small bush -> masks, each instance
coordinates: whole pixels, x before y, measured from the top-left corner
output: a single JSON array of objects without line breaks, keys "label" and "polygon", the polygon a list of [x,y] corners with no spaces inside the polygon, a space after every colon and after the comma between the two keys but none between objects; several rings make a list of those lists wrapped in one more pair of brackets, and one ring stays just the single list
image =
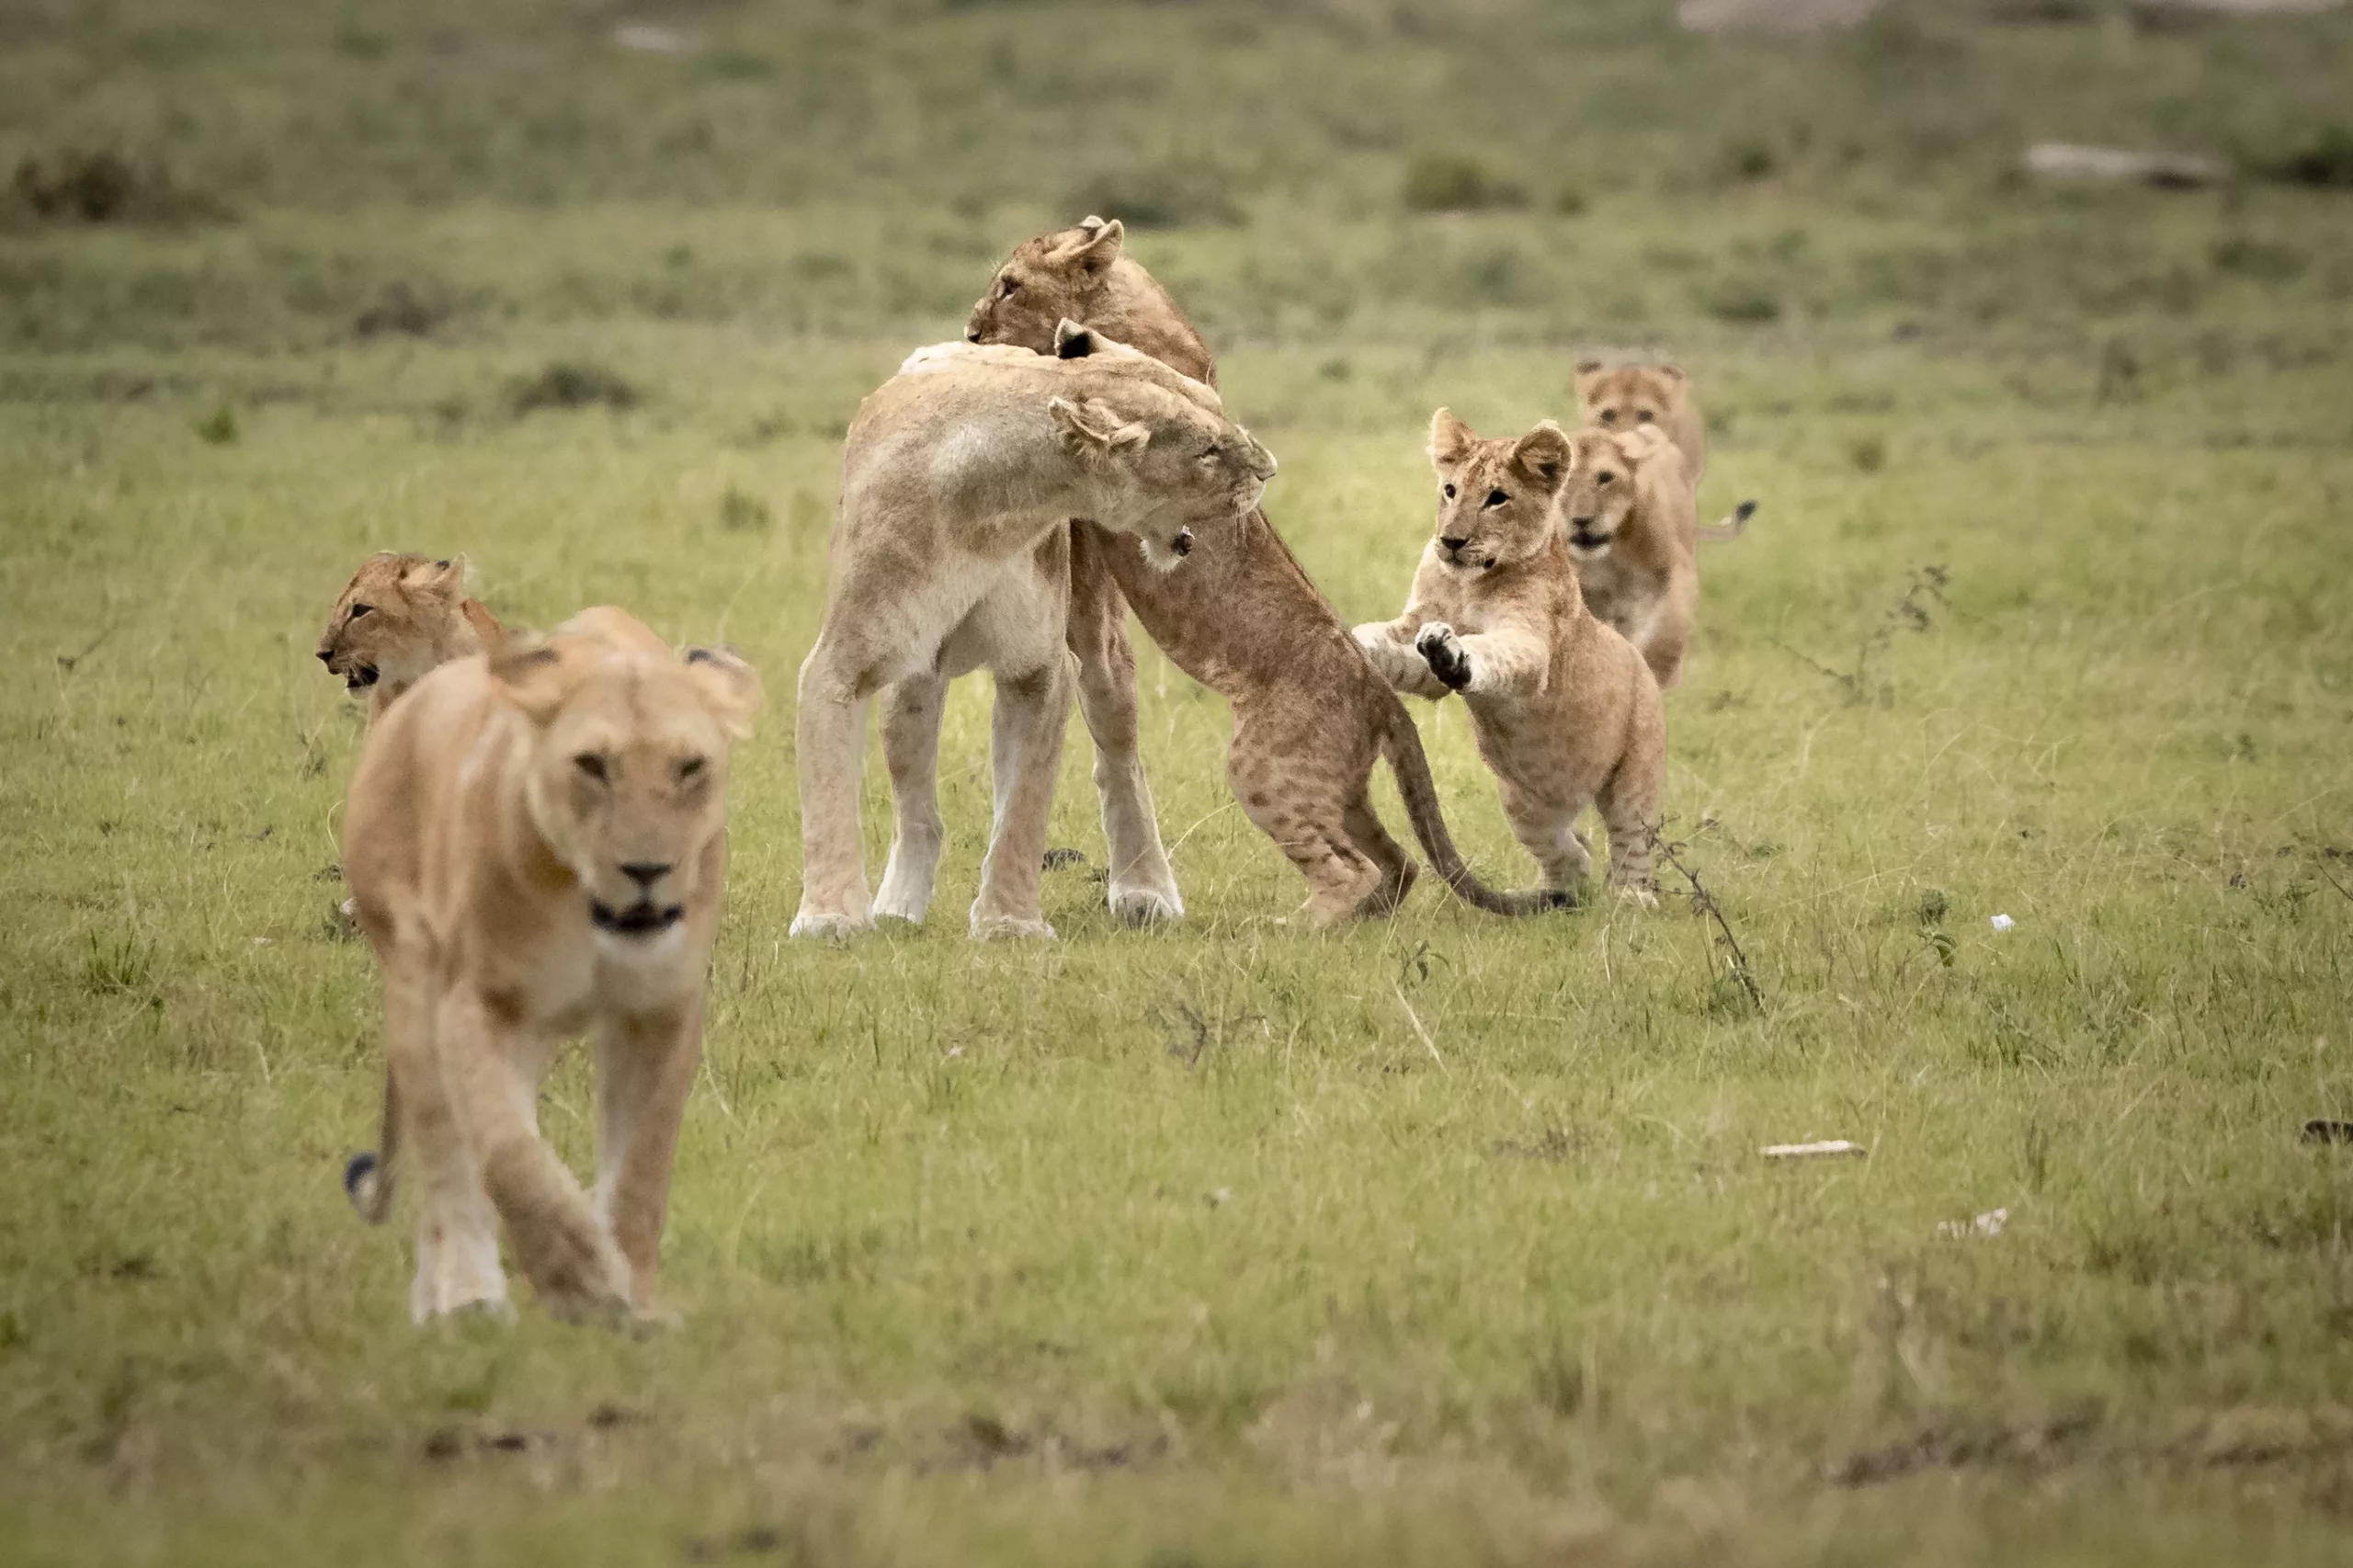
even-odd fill
[{"label": "small bush", "polygon": [[214,199],[176,181],[160,161],[137,164],[113,150],[90,153],[68,150],[45,158],[24,157],[15,170],[12,186],[18,206],[35,218],[53,222],[171,222],[225,216]]},{"label": "small bush", "polygon": [[731,532],[764,532],[773,524],[772,513],[767,503],[759,497],[738,488],[731,483],[722,495],[720,506],[720,517],[722,528]]},{"label": "small bush", "polygon": [[508,401],[517,415],[542,409],[578,410],[599,403],[616,411],[631,408],[641,401],[637,389],[620,376],[598,365],[584,361],[554,361],[536,374],[513,385]]},{"label": "small bush", "polygon": [[1725,286],[1701,300],[1702,307],[1711,317],[1733,324],[1762,325],[1779,321],[1783,307],[1779,297],[1762,284],[1749,279],[1743,279]]},{"label": "small bush", "polygon": [[1245,211],[1231,191],[1230,181],[1217,169],[1203,166],[1170,164],[1101,173],[1074,187],[1065,203],[1067,210],[1117,218],[1130,230],[1154,230],[1235,226],[1245,222]]},{"label": "small bush", "polygon": [[1415,155],[1407,165],[1403,189],[1403,202],[1409,210],[1420,211],[1463,211],[1524,206],[1527,199],[1524,188],[1495,175],[1479,159],[1466,154],[1427,153]]},{"label": "small bush", "polygon": [[2215,270],[2266,281],[2289,281],[2302,274],[2307,265],[2305,255],[2292,247],[2239,236],[2216,242],[2210,255]]},{"label": "small bush", "polygon": [[1587,193],[1581,186],[1573,183],[1563,186],[1556,193],[1552,204],[1553,211],[1558,215],[1565,217],[1576,217],[1584,215],[1590,208],[1590,199]]},{"label": "small bush", "polygon": [[1848,447],[1849,461],[1859,473],[1871,474],[1879,472],[1885,467],[1888,454],[1885,440],[1879,436],[1865,436],[1853,440]]},{"label": "small bush", "polygon": [[225,445],[235,443],[240,434],[240,426],[235,408],[223,403],[194,426],[196,434],[208,444]]},{"label": "small bush", "polygon": [[1717,161],[1720,178],[1728,183],[1752,183],[1770,177],[1779,170],[1779,157],[1775,148],[1766,142],[1753,138],[1733,142],[1722,149]]},{"label": "small bush", "polygon": [[423,299],[406,282],[397,280],[386,286],[375,302],[356,315],[352,328],[359,337],[368,338],[389,334],[416,337],[428,336],[450,313],[447,306]]},{"label": "small bush", "polygon": [[2245,157],[2249,169],[2259,176],[2275,182],[2325,188],[2353,189],[2353,129],[2343,124],[2332,123],[2302,130]]}]

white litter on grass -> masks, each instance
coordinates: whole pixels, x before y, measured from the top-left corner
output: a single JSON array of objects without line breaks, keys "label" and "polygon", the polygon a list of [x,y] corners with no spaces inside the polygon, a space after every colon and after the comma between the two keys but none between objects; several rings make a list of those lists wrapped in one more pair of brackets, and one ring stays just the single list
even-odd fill
[{"label": "white litter on grass", "polygon": [[1993,1237],[1999,1234],[2007,1222],[2008,1211],[2006,1207],[1982,1213],[1968,1221],[1938,1221],[1935,1232],[1939,1237],[1962,1238],[1972,1236]]},{"label": "white litter on grass", "polygon": [[2188,188],[2213,184],[2223,176],[2222,165],[2211,158],[2168,151],[2142,151],[2070,143],[2046,142],[2031,145],[2024,155],[2028,171],[2043,178],[2139,183],[2167,188]]},{"label": "white litter on grass", "polygon": [[1844,1156],[1864,1156],[1868,1152],[1864,1147],[1850,1141],[1841,1139],[1802,1143],[1768,1145],[1761,1150],[1762,1157],[1770,1160],[1779,1160]]},{"label": "white litter on grass", "polygon": [[618,46],[630,51],[676,57],[694,53],[698,43],[691,35],[665,26],[649,23],[625,23],[616,27],[611,37]]},{"label": "white litter on grass", "polygon": [[258,936],[252,938],[252,945],[258,947],[263,947],[274,945],[273,938],[266,936]]},{"label": "white litter on grass", "polygon": [[1990,917],[1989,925],[1995,933],[2003,933],[2011,930],[2015,925],[2013,918],[2006,914],[1995,914]]}]

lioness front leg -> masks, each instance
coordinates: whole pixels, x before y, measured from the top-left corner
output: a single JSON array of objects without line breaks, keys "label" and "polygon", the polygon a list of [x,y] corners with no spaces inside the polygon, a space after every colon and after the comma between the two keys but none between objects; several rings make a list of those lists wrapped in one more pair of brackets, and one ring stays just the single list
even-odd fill
[{"label": "lioness front leg", "polygon": [[[416,1323],[473,1308],[510,1312],[506,1278],[500,1263],[497,1221],[480,1170],[446,1089],[436,1047],[436,1008],[429,953],[392,949],[379,948],[385,975],[388,1074],[400,1100],[397,1141],[404,1161],[414,1165],[419,1199],[415,1267],[410,1295],[412,1320]],[[389,1148],[377,1179],[391,1182],[393,1169]]]},{"label": "lioness front leg", "polygon": [[922,923],[934,888],[944,833],[937,800],[938,749],[949,682],[944,676],[926,674],[906,677],[890,688],[885,697],[881,731],[894,807],[894,829],[889,858],[871,911],[877,916]]},{"label": "lioness front leg", "polygon": [[631,1305],[640,1318],[655,1313],[658,1254],[676,1148],[688,1096],[700,1056],[703,1001],[700,989],[676,1011],[638,1017],[612,1016],[601,1022],[597,1040],[600,1083],[600,1120],[596,1210],[629,1265]]},{"label": "lioness front leg", "polygon": [[991,840],[982,870],[981,890],[971,910],[971,933],[974,938],[1052,937],[1054,933],[1042,918],[1040,903],[1044,845],[1070,703],[1072,658],[1059,648],[1042,669],[1021,676],[998,673],[994,713],[992,758],[995,806]]},{"label": "lioness front leg", "polygon": [[479,1162],[491,1202],[503,1221],[519,1267],[551,1313],[574,1319],[625,1312],[631,1304],[629,1266],[573,1176],[538,1133],[535,1116],[536,1062],[531,1044],[499,1026],[471,985],[461,985],[443,997],[436,1014],[437,1048],[442,1076],[469,1145]]},{"label": "lioness front leg", "polygon": [[1103,535],[1090,524],[1080,520],[1072,524],[1070,567],[1072,589],[1066,639],[1075,658],[1079,706],[1096,749],[1095,775],[1108,853],[1108,901],[1115,916],[1131,926],[1181,918],[1185,908],[1157,828],[1155,812],[1138,748],[1134,658],[1125,631],[1126,608],[1101,552],[1109,548],[1135,548],[1131,542]]}]

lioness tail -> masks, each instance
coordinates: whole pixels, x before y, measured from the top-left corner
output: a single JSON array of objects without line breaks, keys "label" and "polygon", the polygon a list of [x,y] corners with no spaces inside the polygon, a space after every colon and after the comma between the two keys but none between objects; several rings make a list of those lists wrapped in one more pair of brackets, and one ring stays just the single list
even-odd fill
[{"label": "lioness tail", "polygon": [[1391,722],[1382,741],[1382,751],[1392,769],[1415,835],[1439,876],[1458,897],[1480,909],[1501,915],[1520,916],[1575,905],[1574,894],[1554,889],[1505,894],[1488,887],[1466,867],[1448,831],[1418,732],[1401,701],[1391,697]]},{"label": "lioness tail", "polygon": [[1699,526],[1696,530],[1696,537],[1701,540],[1726,541],[1739,538],[1756,509],[1757,504],[1755,500],[1747,500],[1741,503],[1725,520],[1715,525]]},{"label": "lioness tail", "polygon": [[381,1152],[363,1152],[353,1154],[347,1164],[343,1179],[346,1192],[361,1218],[370,1224],[381,1223],[390,1215],[394,1191],[393,1158],[396,1153],[398,1117],[396,1081],[388,1063],[380,1138]]}]

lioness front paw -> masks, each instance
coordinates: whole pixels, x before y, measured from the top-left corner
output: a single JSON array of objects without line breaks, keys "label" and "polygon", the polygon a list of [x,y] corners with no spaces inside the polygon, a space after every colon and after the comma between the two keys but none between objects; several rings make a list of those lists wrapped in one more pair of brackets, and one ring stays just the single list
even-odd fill
[{"label": "lioness front paw", "polygon": [[1055,940],[1057,936],[1051,925],[1044,921],[986,914],[974,910],[970,916],[970,935],[973,940]]},{"label": "lioness front paw", "polygon": [[794,938],[827,938],[845,939],[871,929],[872,921],[839,914],[804,914],[796,915],[789,928],[789,937]]},{"label": "lioness front paw", "polygon": [[1442,622],[1433,622],[1424,626],[1416,638],[1415,646],[1434,675],[1450,689],[1460,691],[1469,685],[1472,678],[1471,661],[1452,628]]},{"label": "lioness front paw", "polygon": [[1181,920],[1184,914],[1182,900],[1174,889],[1145,886],[1114,887],[1108,892],[1109,907],[1117,919],[1132,927]]}]

